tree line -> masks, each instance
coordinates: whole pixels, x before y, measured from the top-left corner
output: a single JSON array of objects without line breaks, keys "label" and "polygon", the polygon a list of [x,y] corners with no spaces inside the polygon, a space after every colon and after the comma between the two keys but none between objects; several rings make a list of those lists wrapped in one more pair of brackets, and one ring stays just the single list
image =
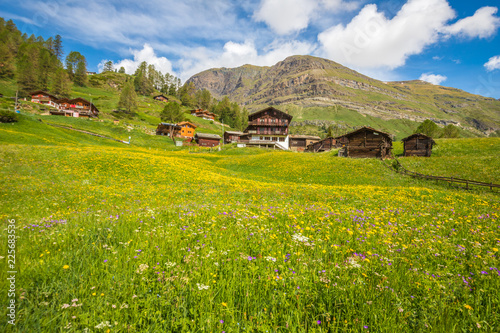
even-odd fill
[{"label": "tree line", "polygon": [[[87,62],[85,56],[76,51],[71,51],[64,57],[63,43],[60,35],[46,39],[40,36],[28,35],[19,31],[13,21],[0,18],[0,78],[16,78],[20,97],[28,97],[30,93],[36,90],[45,90],[61,97],[70,97],[71,90],[73,85],[84,87],[88,85],[87,70]],[[128,77],[121,91],[118,108],[133,111],[138,107],[138,95],[149,96],[156,92],[175,97],[185,109],[197,108],[211,111],[218,116],[218,120],[234,128],[242,130],[246,127],[248,116],[248,111],[225,97],[220,100],[215,99],[207,89],[198,90],[191,81],[181,86],[181,80],[170,73],[164,74],[153,65],[142,61],[132,77]],[[103,72],[112,72],[125,73],[125,67],[116,68],[111,60],[104,63]]]},{"label": "tree line", "polygon": [[72,51],[63,59],[64,54],[61,36],[57,35],[46,39],[40,36],[28,35],[19,31],[13,21],[0,18],[0,78],[16,78],[20,96],[29,96],[29,93],[35,90],[47,90],[62,97],[69,97],[72,84],[84,87],[87,83],[87,63],[85,57],[78,52]]}]

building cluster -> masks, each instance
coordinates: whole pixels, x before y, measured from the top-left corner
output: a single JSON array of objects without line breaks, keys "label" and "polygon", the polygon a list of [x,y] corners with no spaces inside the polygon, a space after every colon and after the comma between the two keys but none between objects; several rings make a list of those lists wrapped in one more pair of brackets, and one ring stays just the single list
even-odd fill
[{"label": "building cluster", "polygon": [[[256,147],[308,152],[322,152],[339,149],[339,156],[357,158],[390,158],[392,154],[392,135],[367,126],[355,130],[346,134],[336,137],[329,137],[322,139],[318,136],[302,135],[289,135],[289,128],[292,116],[273,107],[269,107],[249,115],[247,128],[243,131],[225,131],[223,137],[223,144],[237,143],[242,146]],[[170,135],[170,130],[175,137],[192,138],[199,146],[211,147],[219,145],[221,139],[217,134],[194,133],[196,126],[188,122],[183,122],[176,124],[161,123],[158,127],[157,135]],[[431,138],[423,134],[414,134],[402,140],[404,144],[404,156],[430,156],[432,147],[435,143]],[[194,110],[190,113],[202,117],[209,115],[215,117],[215,115],[203,110]]]},{"label": "building cluster", "polygon": [[88,101],[82,98],[76,98],[72,99],[64,98],[59,98],[46,92],[40,90],[31,93],[31,102],[42,104],[50,107],[49,112],[52,115],[58,115],[72,117],[80,117],[91,118],[98,117],[99,111],[95,105]]},{"label": "building cluster", "polygon": [[[242,146],[258,147],[285,150],[312,152],[324,152],[339,148],[339,156],[358,158],[388,158],[392,156],[392,136],[387,133],[365,126],[344,135],[322,139],[318,136],[300,135],[289,135],[289,128],[292,116],[273,107],[269,107],[249,115],[247,128],[243,131],[225,131],[222,138],[218,134],[196,133],[196,125],[187,121],[180,122],[176,124],[166,123],[160,123],[156,130],[156,135],[163,135],[186,139],[189,142],[193,141],[200,146],[207,147],[213,147],[219,145],[222,140],[224,144],[237,143]],[[82,98],[69,99],[65,98],[59,98],[41,90],[31,93],[31,101],[49,106],[49,114],[73,117],[97,117],[100,111],[90,102]],[[433,139],[423,134],[417,133],[403,139],[404,147],[404,156],[422,156],[429,157],[435,143]],[[216,115],[206,110],[198,109],[190,111],[192,115],[208,120],[215,120]],[[159,94],[155,99],[166,102],[168,98]]]}]

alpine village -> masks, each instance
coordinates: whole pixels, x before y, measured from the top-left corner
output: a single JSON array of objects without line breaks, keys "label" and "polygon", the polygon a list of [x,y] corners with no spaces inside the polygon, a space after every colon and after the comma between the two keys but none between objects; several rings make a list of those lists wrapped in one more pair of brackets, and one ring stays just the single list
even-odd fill
[{"label": "alpine village", "polygon": [[[311,55],[291,55],[267,66],[247,65],[206,69],[189,76],[165,62],[147,62],[145,56],[163,60],[145,46],[133,54],[134,59],[107,60],[76,48],[78,38],[29,34],[11,20],[0,18],[0,210],[2,229],[2,332],[201,332],[282,332],[305,333],[350,332],[500,332],[500,100],[421,80],[389,81],[377,80],[334,61]],[[224,52],[251,48],[251,44],[226,43]],[[193,17],[193,27],[211,30],[203,25],[202,15]],[[201,60],[204,48],[192,48],[193,57]],[[101,2],[90,2],[83,4],[98,12]],[[425,1],[408,1],[401,12]],[[498,70],[488,77],[498,88]],[[57,3],[59,10],[78,3]],[[317,8],[326,8],[328,1],[317,1]],[[148,3],[134,4],[134,10],[142,10]],[[113,32],[117,21],[111,19],[107,24]],[[19,3],[25,11],[33,2]],[[377,12],[374,5],[361,13]],[[462,20],[457,30],[469,22]],[[175,6],[192,6],[186,2]]]}]

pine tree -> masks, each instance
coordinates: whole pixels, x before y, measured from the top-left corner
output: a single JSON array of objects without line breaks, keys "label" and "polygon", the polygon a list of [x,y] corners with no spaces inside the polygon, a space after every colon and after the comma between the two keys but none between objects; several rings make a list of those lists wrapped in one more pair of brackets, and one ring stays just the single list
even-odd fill
[{"label": "pine tree", "polygon": [[38,66],[38,49],[36,45],[32,44],[25,43],[20,46],[19,51],[17,57],[17,77],[18,89],[20,93],[20,96],[29,96],[30,93],[38,88],[37,72]]},{"label": "pine tree", "polygon": [[63,50],[62,42],[61,37],[60,35],[56,35],[53,44],[54,53],[58,60],[62,62]]},{"label": "pine tree", "polygon": [[132,81],[128,81],[124,86],[121,93],[119,102],[118,104],[118,108],[121,109],[131,112],[135,111],[137,108],[137,97]]},{"label": "pine tree", "polygon": [[105,72],[112,72],[114,71],[113,62],[109,60],[110,61],[108,61],[104,64],[103,71],[102,70],[103,74]]},{"label": "pine tree", "polygon": [[[169,101],[165,106],[163,110],[160,115],[161,120],[166,123],[175,124],[184,120],[184,115],[181,110],[180,106],[177,102]],[[175,141],[173,137],[174,127],[170,126],[169,134],[170,138]]]},{"label": "pine tree", "polygon": [[87,85],[87,71],[85,58],[83,56],[83,60],[78,63],[75,73],[74,79],[74,83],[79,86],[83,86],[82,87]]},{"label": "pine tree", "polygon": [[68,98],[70,97],[71,87],[72,84],[67,72],[62,67],[58,67],[60,68],[57,68],[53,76],[51,90],[54,94],[59,96],[61,97]]}]

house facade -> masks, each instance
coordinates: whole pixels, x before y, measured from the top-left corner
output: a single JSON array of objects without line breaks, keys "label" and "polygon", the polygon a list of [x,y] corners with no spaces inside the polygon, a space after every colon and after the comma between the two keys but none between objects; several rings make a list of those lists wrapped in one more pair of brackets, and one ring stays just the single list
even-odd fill
[{"label": "house facade", "polygon": [[195,110],[191,110],[191,115],[193,115],[197,117],[202,118],[206,120],[215,120],[216,115],[214,113],[207,111],[209,110],[196,109]]},{"label": "house facade", "polygon": [[272,146],[287,150],[290,148],[289,139],[289,126],[292,118],[292,116],[273,107],[269,107],[267,108],[249,115],[248,122],[248,126],[243,133],[248,134],[248,141],[247,145],[254,145],[270,147]]},{"label": "house facade", "polygon": [[73,117],[85,117],[89,118],[98,117],[99,113],[98,108],[92,103],[82,98],[76,98],[72,99],[64,98],[59,99],[59,98],[46,92],[42,91],[36,91],[31,94],[31,102],[42,104],[52,107],[49,112],[53,115],[59,115]]},{"label": "house facade", "polygon": [[180,127],[178,134],[180,137],[189,138],[193,138],[195,134],[195,129],[198,127],[193,124],[190,122],[184,121],[176,124]]},{"label": "house facade", "polygon": [[58,103],[57,102],[58,98],[55,96],[43,91],[39,90],[31,93],[31,102],[42,104],[56,108],[58,107]]}]

